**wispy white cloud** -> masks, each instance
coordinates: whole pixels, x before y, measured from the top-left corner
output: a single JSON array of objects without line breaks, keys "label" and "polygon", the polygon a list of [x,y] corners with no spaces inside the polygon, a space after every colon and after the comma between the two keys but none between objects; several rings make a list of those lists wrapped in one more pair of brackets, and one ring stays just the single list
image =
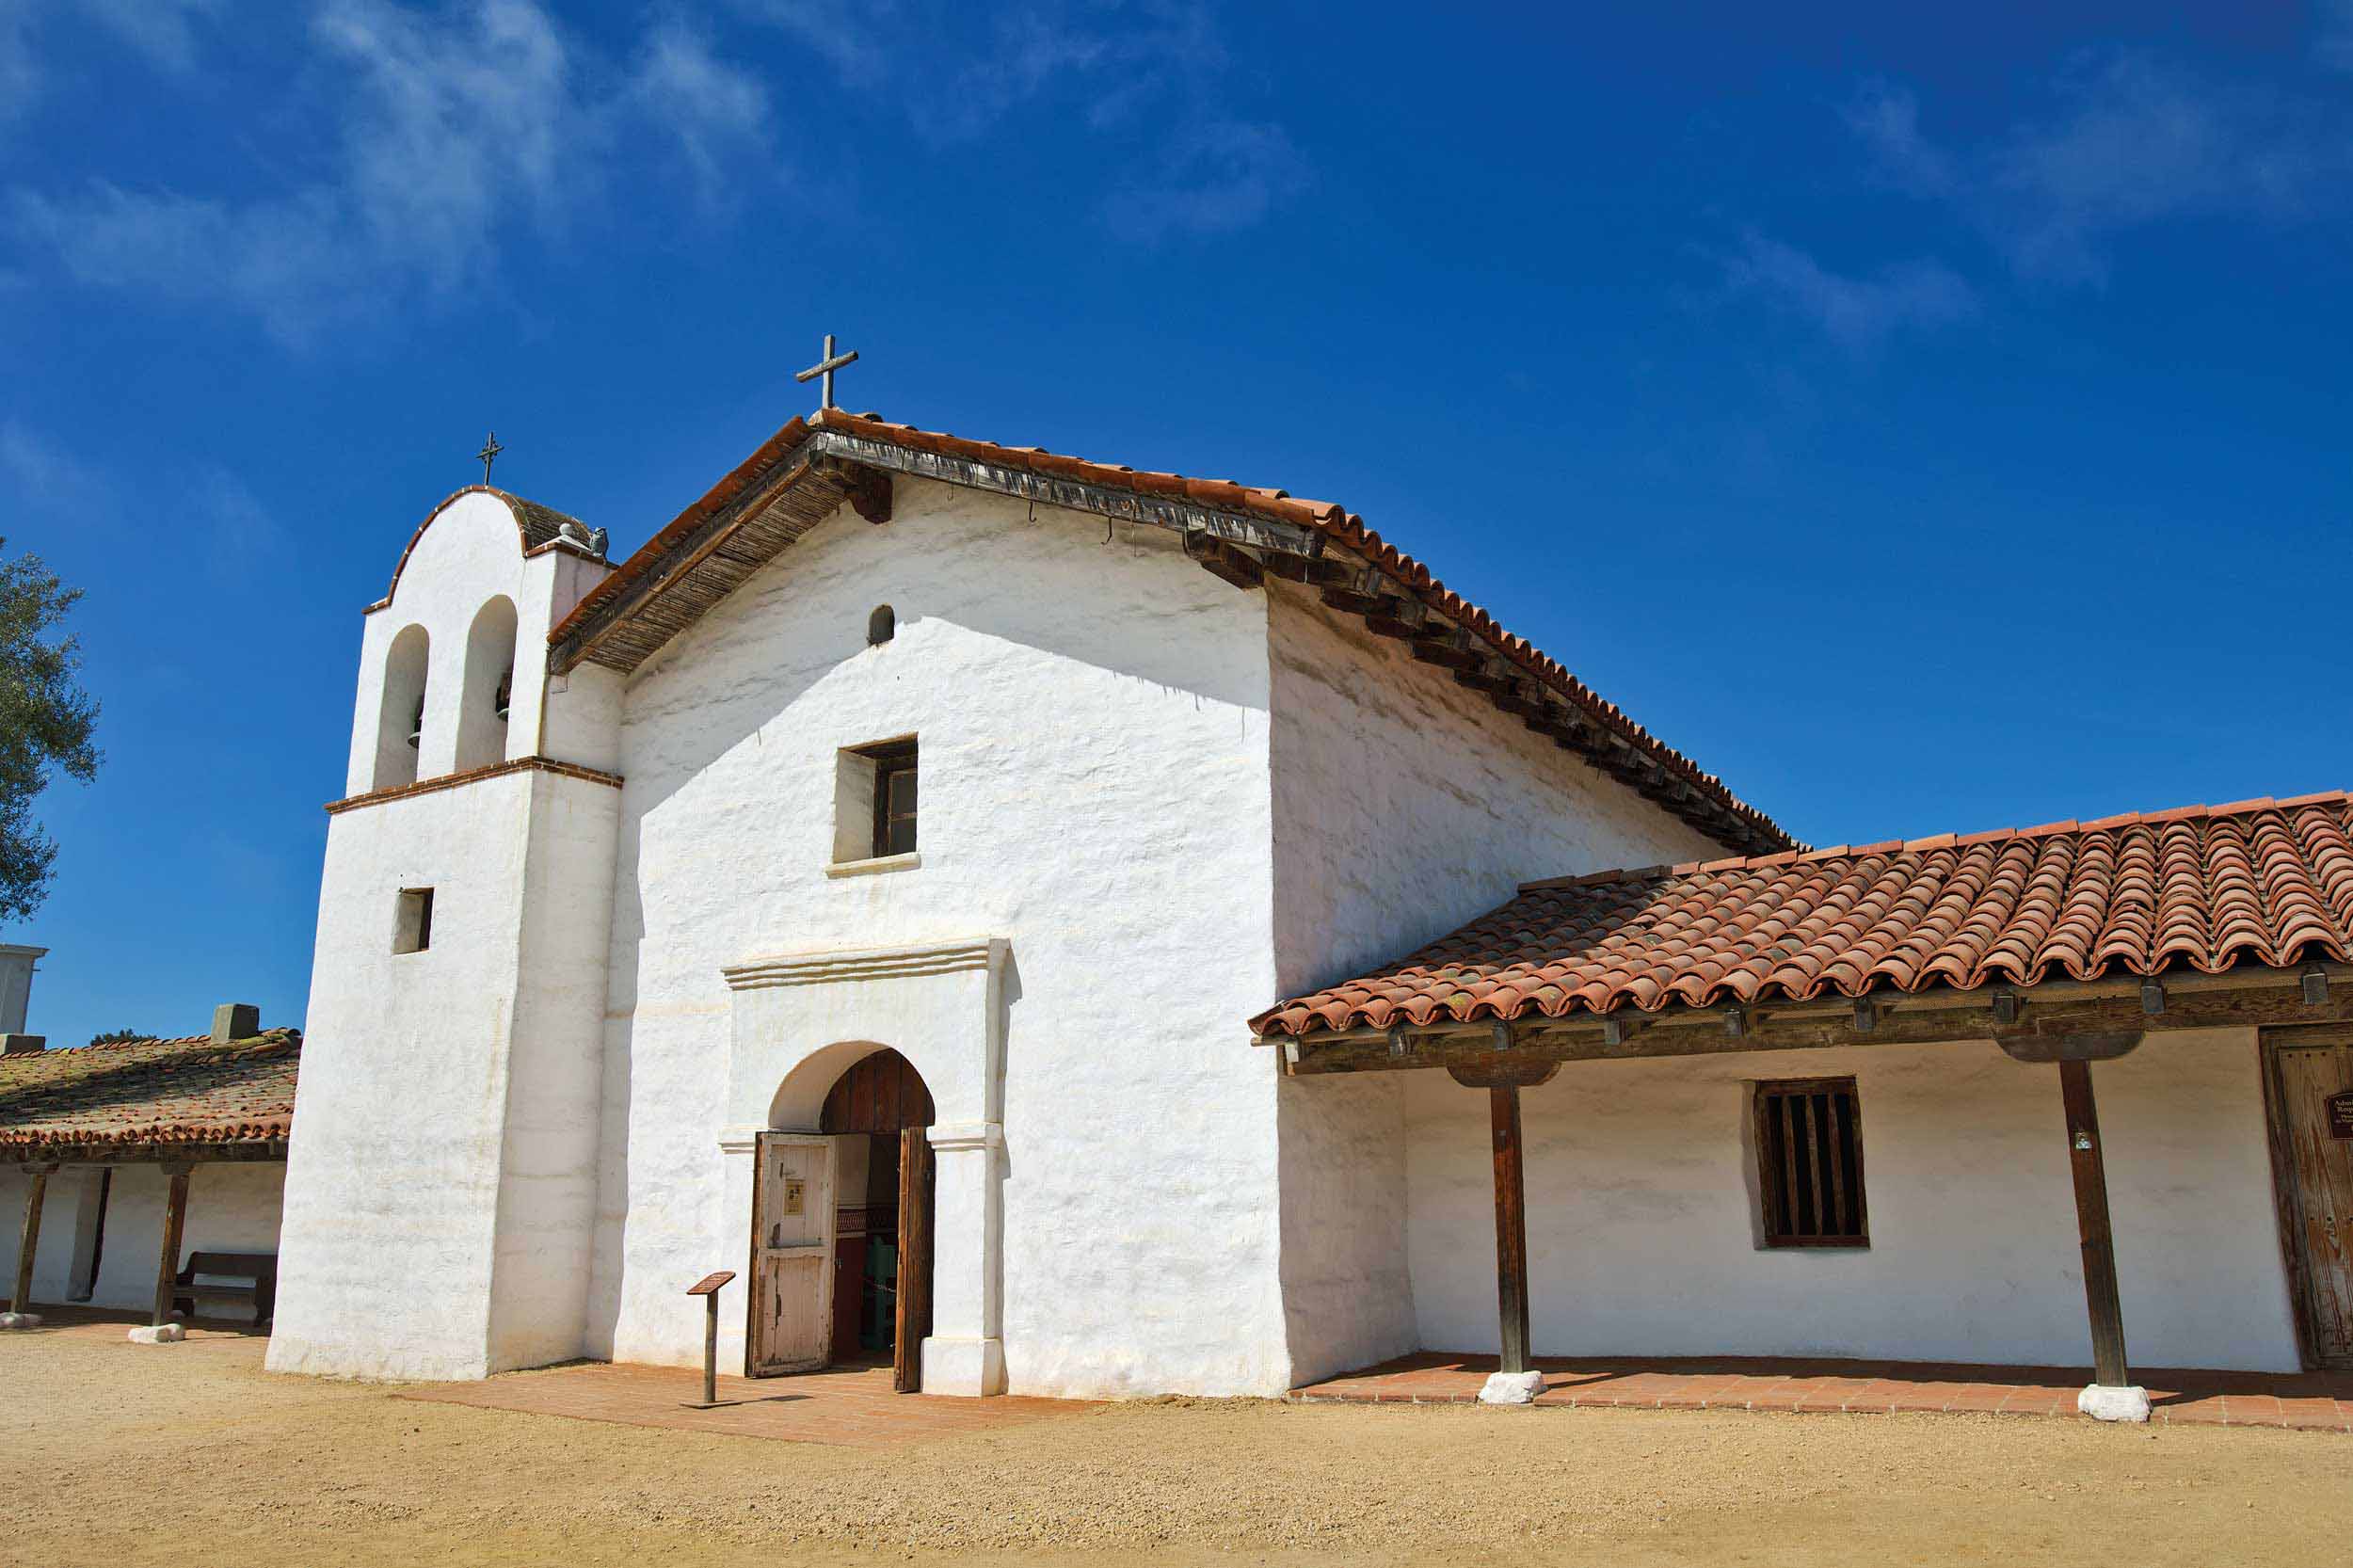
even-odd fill
[{"label": "wispy white cloud", "polygon": [[109,505],[113,492],[105,478],[50,438],[13,419],[0,423],[0,475],[5,475],[18,507],[50,514],[85,513]]},{"label": "wispy white cloud", "polygon": [[727,169],[738,154],[757,157],[765,148],[770,118],[769,96],[762,83],[715,55],[708,34],[681,19],[670,18],[656,25],[647,38],[631,81],[631,92],[647,120],[669,132],[693,170],[706,205],[723,205]]},{"label": "wispy white cloud", "polygon": [[2316,8],[2317,31],[2314,42],[2314,56],[2328,69],[2343,72],[2353,72],[2353,0],[2319,0]]},{"label": "wispy white cloud", "polygon": [[43,76],[37,60],[33,37],[33,12],[36,0],[0,0],[0,128],[24,114],[38,97],[43,86]]},{"label": "wispy white cloud", "polygon": [[1113,232],[1147,244],[1176,233],[1215,233],[1252,226],[1305,183],[1307,168],[1281,126],[1226,121],[1193,125],[1169,145],[1149,175],[1115,191],[1106,203],[1105,217]]},{"label": "wispy white cloud", "polygon": [[1882,81],[1867,82],[1844,110],[1844,120],[1872,155],[1876,174],[1884,182],[1910,194],[1926,197],[1949,195],[1959,183],[1959,173],[1948,156],[1926,141],[1919,129],[1917,100],[1910,91]]},{"label": "wispy white cloud", "polygon": [[486,282],[517,223],[559,235],[603,194],[609,151],[625,132],[657,124],[708,190],[725,156],[764,157],[765,90],[677,21],[657,24],[632,68],[614,68],[577,48],[536,0],[477,0],[447,15],[429,15],[391,0],[328,0],[314,13],[310,38],[334,88],[333,175],[267,197],[237,200],[171,189],[136,189],[102,180],[67,195],[17,187],[8,198],[12,225],[83,282],[167,299],[222,303],[248,312],[282,341],[297,344],[415,289],[443,295]]},{"label": "wispy white cloud", "polygon": [[1237,72],[1209,0],[1032,0],[1009,8],[972,7],[956,0],[881,0],[855,8],[806,0],[733,0],[740,13],[775,24],[831,66],[845,86],[896,103],[916,134],[939,147],[964,143],[988,134],[1023,110],[1045,105],[1077,115],[1126,168],[1101,206],[1108,228],[1121,237],[1146,243],[1176,232],[1225,231],[1257,222],[1304,184],[1307,164],[1283,125],[1235,111],[1251,89],[1247,72]]},{"label": "wispy white cloud", "polygon": [[212,22],[225,14],[223,0],[72,0],[77,11],[107,28],[160,67],[171,71],[186,71],[194,66],[198,53],[197,21]]},{"label": "wispy white cloud", "polygon": [[1813,324],[1842,348],[1859,355],[1869,355],[1899,329],[1945,327],[1972,315],[1978,306],[1975,291],[1954,271],[1932,260],[1914,260],[1885,267],[1866,276],[1841,274],[1825,267],[1808,251],[1752,232],[1737,252],[1722,259],[1724,284],[1732,294],[1764,299]]},{"label": "wispy white cloud", "polygon": [[236,474],[218,463],[207,463],[200,466],[182,487],[195,516],[209,524],[211,532],[206,562],[216,580],[233,580],[247,573],[258,559],[282,547],[286,535],[264,505]]},{"label": "wispy white cloud", "polygon": [[1868,149],[1880,178],[1914,195],[1949,201],[1990,236],[2020,276],[2056,283],[2097,282],[2105,277],[2113,243],[2127,232],[2172,220],[2231,217],[2281,222],[2345,203],[2353,193],[2353,120],[2340,108],[2204,77],[2143,53],[2114,52],[2080,58],[2056,85],[2057,108],[1967,152],[1946,152],[1922,135],[1917,102],[1899,87],[1869,85],[1847,109],[1847,121]]}]

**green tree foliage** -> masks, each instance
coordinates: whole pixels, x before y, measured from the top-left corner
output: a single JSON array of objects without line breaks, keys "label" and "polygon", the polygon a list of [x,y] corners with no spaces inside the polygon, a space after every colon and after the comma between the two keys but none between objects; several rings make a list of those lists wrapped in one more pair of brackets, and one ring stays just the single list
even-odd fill
[{"label": "green tree foliage", "polygon": [[101,757],[91,741],[98,706],[75,682],[80,655],[74,636],[50,636],[80,596],[79,589],[67,589],[35,554],[0,561],[0,921],[27,919],[45,898],[57,848],[32,818],[32,806],[56,771],[85,783],[93,777]]},{"label": "green tree foliage", "polygon": [[88,1043],[93,1046],[105,1044],[145,1040],[152,1037],[146,1032],[130,1029],[120,1029],[101,1032],[93,1036]]}]

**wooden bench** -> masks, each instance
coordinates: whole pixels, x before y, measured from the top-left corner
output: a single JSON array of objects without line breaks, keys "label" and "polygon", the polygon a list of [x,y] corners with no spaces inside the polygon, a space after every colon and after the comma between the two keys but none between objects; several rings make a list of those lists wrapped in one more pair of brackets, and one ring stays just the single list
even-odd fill
[{"label": "wooden bench", "polygon": [[274,1255],[198,1251],[191,1254],[185,1265],[175,1277],[173,1311],[193,1318],[197,1302],[209,1300],[243,1301],[252,1303],[254,1325],[262,1326],[273,1317],[278,1259]]}]

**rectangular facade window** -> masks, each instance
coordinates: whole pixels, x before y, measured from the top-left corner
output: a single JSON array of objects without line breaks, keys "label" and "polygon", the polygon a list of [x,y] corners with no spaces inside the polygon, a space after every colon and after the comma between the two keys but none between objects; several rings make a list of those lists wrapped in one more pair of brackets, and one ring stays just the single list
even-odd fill
[{"label": "rectangular facade window", "polygon": [[910,736],[840,750],[837,757],[833,874],[856,874],[868,870],[898,869],[912,865],[918,846],[917,817],[918,743]]},{"label": "rectangular facade window", "polygon": [[423,952],[428,950],[431,942],[434,890],[430,888],[404,889],[399,892],[396,906],[396,919],[392,951],[397,954]]},{"label": "rectangular facade window", "polygon": [[1864,1247],[1868,1245],[1858,1096],[1851,1077],[1757,1082],[1753,1089],[1764,1240],[1768,1247]]}]

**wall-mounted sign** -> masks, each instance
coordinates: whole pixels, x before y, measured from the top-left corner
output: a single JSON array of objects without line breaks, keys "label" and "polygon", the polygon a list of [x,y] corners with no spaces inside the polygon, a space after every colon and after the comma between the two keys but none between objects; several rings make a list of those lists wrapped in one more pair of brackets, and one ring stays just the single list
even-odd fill
[{"label": "wall-mounted sign", "polygon": [[2324,1101],[2326,1125],[2331,1139],[2353,1140],[2353,1089],[2330,1096]]},{"label": "wall-mounted sign", "polygon": [[788,1177],[785,1182],[783,1213],[789,1216],[798,1216],[804,1212],[805,1179],[797,1177]]}]

